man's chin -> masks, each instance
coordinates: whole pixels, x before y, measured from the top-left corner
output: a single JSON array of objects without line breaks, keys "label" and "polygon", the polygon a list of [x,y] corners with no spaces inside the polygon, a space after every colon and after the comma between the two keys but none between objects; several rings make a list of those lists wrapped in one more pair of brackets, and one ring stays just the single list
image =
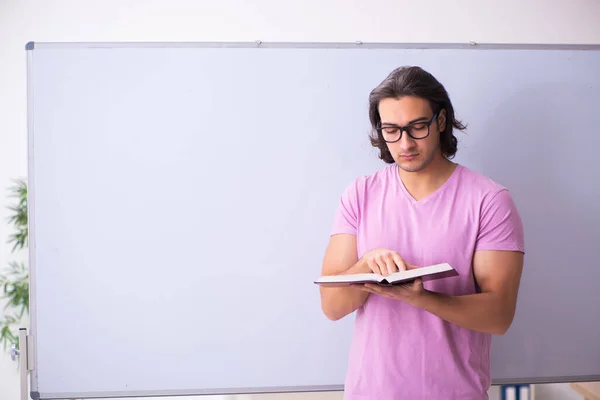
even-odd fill
[{"label": "man's chin", "polygon": [[424,169],[425,166],[423,162],[414,160],[410,161],[403,161],[401,160],[397,163],[402,170],[408,172],[418,172]]},{"label": "man's chin", "polygon": [[414,167],[412,166],[408,167],[400,165],[400,167],[403,171],[408,172],[418,172],[422,170],[424,169],[421,167]]}]

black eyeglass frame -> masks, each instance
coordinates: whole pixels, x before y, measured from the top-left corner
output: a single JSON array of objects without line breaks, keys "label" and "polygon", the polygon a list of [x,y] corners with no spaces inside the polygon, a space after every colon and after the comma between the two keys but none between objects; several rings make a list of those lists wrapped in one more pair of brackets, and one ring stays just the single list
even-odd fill
[{"label": "black eyeglass frame", "polygon": [[[377,127],[377,131],[380,137],[387,143],[395,143],[401,139],[404,131],[414,140],[421,140],[427,138],[430,134],[430,126],[437,118],[440,112],[436,112],[433,116],[429,121],[420,121],[409,124],[405,126],[391,125],[385,127],[388,128],[396,128],[400,130],[399,137],[395,140],[390,141],[385,139],[383,132],[382,132],[384,128],[380,127],[382,126]],[[418,124],[422,124],[425,123],[427,127],[428,131],[426,136],[420,137],[415,137],[410,133],[409,129],[413,126]]]}]

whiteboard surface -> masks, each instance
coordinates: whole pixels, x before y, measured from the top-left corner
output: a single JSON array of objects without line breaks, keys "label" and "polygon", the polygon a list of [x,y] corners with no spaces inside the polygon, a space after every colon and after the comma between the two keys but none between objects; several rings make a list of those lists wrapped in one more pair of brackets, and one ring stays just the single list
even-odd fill
[{"label": "whiteboard surface", "polygon": [[417,64],[432,72],[448,89],[459,118],[468,124],[467,134],[458,133],[459,149],[456,160],[510,188],[525,223],[527,253],[516,318],[507,335],[493,338],[492,375],[495,382],[571,381],[600,376],[600,290],[600,268],[595,250],[600,242],[600,169],[594,164],[599,146],[600,51],[497,49],[493,50],[305,47],[270,48],[191,46],[121,46],[108,44],[94,48],[84,45],[42,45],[29,52],[30,190],[32,285],[32,330],[37,354],[31,389],[42,398],[342,389],[354,316],[332,323],[321,313],[318,289],[312,282],[318,275],[339,195],[351,180],[384,166],[368,143],[367,95],[396,66]]}]

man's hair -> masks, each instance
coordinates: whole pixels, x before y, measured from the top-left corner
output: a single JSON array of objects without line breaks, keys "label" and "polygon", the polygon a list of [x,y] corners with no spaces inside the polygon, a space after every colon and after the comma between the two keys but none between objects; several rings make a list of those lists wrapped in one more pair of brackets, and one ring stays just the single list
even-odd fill
[{"label": "man's hair", "polygon": [[434,114],[446,109],[446,120],[445,129],[440,134],[440,145],[442,153],[448,159],[453,158],[457,150],[457,140],[453,133],[453,128],[463,130],[467,127],[456,119],[453,106],[445,88],[433,75],[417,66],[406,66],[395,69],[369,94],[369,114],[372,130],[370,137],[371,144],[380,150],[379,158],[385,162],[391,164],[395,162],[378,130],[381,120],[378,109],[380,101],[387,98],[399,98],[405,96],[416,96],[427,100]]}]

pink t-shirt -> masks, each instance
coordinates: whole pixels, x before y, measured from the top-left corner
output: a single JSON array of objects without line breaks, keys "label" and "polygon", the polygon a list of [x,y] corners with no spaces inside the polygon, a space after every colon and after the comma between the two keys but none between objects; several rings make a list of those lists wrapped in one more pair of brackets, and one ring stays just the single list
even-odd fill
[{"label": "pink t-shirt", "polygon": [[[409,263],[422,266],[447,262],[459,272],[459,276],[423,283],[426,289],[453,295],[477,293],[477,289],[472,272],[473,253],[478,250],[513,250],[524,251],[524,236],[522,222],[508,190],[486,177],[459,164],[445,184],[432,194],[417,202],[410,195],[402,183],[394,163],[370,175],[358,178],[344,190],[331,234],[347,233],[356,236],[359,257],[371,249],[382,247],[396,251]],[[418,400],[487,399],[487,391],[490,385],[490,353],[491,335],[462,328],[430,313],[401,301],[370,294],[364,305],[356,311],[356,321],[345,386],[345,400]]]}]

